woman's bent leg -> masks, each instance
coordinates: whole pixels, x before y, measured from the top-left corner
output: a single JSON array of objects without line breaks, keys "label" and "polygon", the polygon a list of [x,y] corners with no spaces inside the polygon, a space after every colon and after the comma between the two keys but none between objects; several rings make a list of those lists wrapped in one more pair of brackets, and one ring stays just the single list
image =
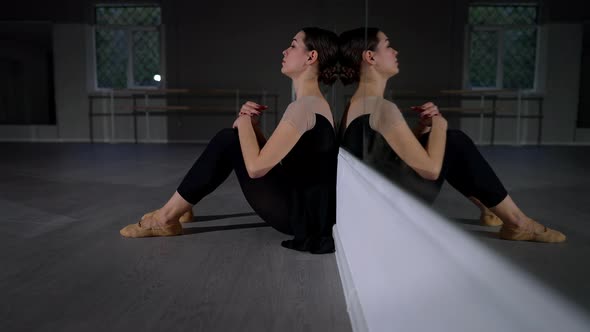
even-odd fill
[{"label": "woman's bent leg", "polygon": [[205,149],[187,173],[177,189],[178,194],[192,205],[196,204],[207,195],[212,192],[227,179],[233,169],[233,165],[230,156],[230,149],[233,149],[234,141],[232,136],[227,133],[232,129],[223,129],[216,134],[210,141]]},{"label": "woman's bent leg", "polygon": [[441,175],[452,186],[467,197],[474,197],[484,205],[489,208],[497,205],[506,198],[507,192],[503,185],[491,167],[479,151],[471,139],[460,130],[447,130],[447,143],[445,151],[445,158]]},{"label": "woman's bent leg", "polygon": [[247,200],[254,210],[267,222],[281,232],[290,233],[290,228],[288,222],[288,204],[280,177],[280,170],[274,169],[262,178],[252,179],[248,176],[241,152],[237,130],[231,129],[223,129],[213,138],[185,176],[175,193],[164,206],[145,218],[138,224],[129,225],[121,231],[123,235],[125,229],[128,235],[130,226],[139,226],[143,225],[144,229],[160,229],[176,225],[180,216],[207,195],[213,191],[227,179],[232,170],[235,170],[243,192]]},{"label": "woman's bent leg", "polygon": [[231,144],[228,145],[227,152],[227,158],[231,161],[232,167],[239,181],[243,193],[246,199],[255,212],[266,222],[278,231],[288,234],[292,234],[292,230],[289,221],[290,202],[291,198],[289,192],[290,184],[287,177],[283,172],[280,164],[272,168],[267,174],[262,177],[254,179],[250,178],[245,165],[240,145],[237,129],[226,129],[223,134]]},{"label": "woman's bent leg", "polygon": [[500,218],[505,223],[500,233],[501,238],[515,240],[529,240],[543,242],[561,242],[565,240],[565,235],[557,231],[548,228],[538,223],[524,214],[514,202],[495,173],[469,137],[459,130],[448,130],[447,135],[447,144],[445,156],[445,161],[441,175],[455,188],[465,196],[475,198],[476,204],[479,202]]},{"label": "woman's bent leg", "polygon": [[284,233],[291,233],[288,218],[289,207],[285,180],[281,173],[280,165],[275,166],[271,171],[261,178],[254,179],[250,178],[245,166],[238,136],[237,129],[226,128],[220,131],[211,141],[203,153],[190,170],[178,188],[178,193],[188,202],[195,204],[215,189],[226,180],[232,170],[235,172],[246,200],[257,214],[266,222],[276,229]]}]

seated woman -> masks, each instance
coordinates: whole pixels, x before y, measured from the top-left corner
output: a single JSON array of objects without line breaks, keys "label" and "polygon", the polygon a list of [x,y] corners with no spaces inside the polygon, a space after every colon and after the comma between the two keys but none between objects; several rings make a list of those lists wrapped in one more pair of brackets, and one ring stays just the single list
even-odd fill
[{"label": "seated woman", "polygon": [[446,121],[432,102],[413,108],[420,112],[420,125],[413,131],[409,128],[400,111],[395,104],[382,98],[387,81],[399,72],[397,58],[398,52],[392,48],[386,35],[377,28],[360,28],[342,33],[340,37],[340,49],[341,79],[344,84],[357,82],[358,86],[343,116],[340,127],[342,144],[358,157],[368,161],[389,175],[404,188],[432,204],[445,179],[462,194],[472,200],[482,211],[482,221],[486,224],[503,224],[499,234],[502,239],[547,242],[563,242],[566,238],[564,234],[546,227],[527,216],[516,205],[492,169],[469,137],[459,130],[448,130]]},{"label": "seated woman", "polygon": [[179,218],[215,189],[234,171],[248,203],[263,220],[279,231],[287,234],[294,235],[294,239],[281,243],[287,248],[316,253],[334,252],[334,245],[331,232],[335,219],[335,190],[337,151],[338,147],[330,107],[320,91],[319,82],[332,85],[337,78],[338,37],[335,33],[314,27],[302,29],[294,36],[289,47],[284,51],[281,72],[292,79],[297,99],[288,106],[279,124],[267,142],[258,126],[258,117],[266,107],[250,101],[244,104],[232,128],[224,129],[217,133],[188,172],[176,191],[164,206],[146,215],[137,223],[126,226],[119,232],[126,237],[169,236],[183,234]]}]

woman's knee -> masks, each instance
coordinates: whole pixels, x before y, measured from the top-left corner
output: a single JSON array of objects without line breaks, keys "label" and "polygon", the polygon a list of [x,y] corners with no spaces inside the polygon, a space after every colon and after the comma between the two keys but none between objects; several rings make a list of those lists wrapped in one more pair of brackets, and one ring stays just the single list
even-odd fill
[{"label": "woman's knee", "polygon": [[236,135],[237,137],[237,129],[233,128],[224,128],[219,131],[218,132],[216,135]]},{"label": "woman's knee", "polygon": [[473,140],[466,134],[462,131],[457,129],[451,129],[447,130],[447,142],[450,142],[458,144],[474,144]]},{"label": "woman's knee", "polygon": [[230,147],[237,146],[239,149],[239,138],[236,130],[231,128],[226,128],[217,132],[215,136],[210,140],[208,144],[208,148],[216,150],[220,149],[224,151]]},{"label": "woman's knee", "polygon": [[215,136],[214,136],[212,140],[222,140],[224,141],[239,140],[237,129],[231,128],[224,128],[217,132]]}]

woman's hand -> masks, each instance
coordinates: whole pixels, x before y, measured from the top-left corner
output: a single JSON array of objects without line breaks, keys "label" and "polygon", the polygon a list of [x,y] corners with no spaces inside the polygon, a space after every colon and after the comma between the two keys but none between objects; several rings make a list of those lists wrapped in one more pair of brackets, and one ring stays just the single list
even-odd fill
[{"label": "woman's hand", "polygon": [[413,106],[412,108],[411,106],[412,110],[420,112],[420,120],[419,122],[421,126],[426,127],[431,127],[432,125],[432,117],[437,116],[441,116],[441,114],[437,107],[434,103],[430,102],[429,102],[427,103],[426,103],[421,106]]},{"label": "woman's hand", "polygon": [[259,119],[260,116],[262,111],[266,110],[269,107],[265,105],[261,105],[251,101],[247,101],[244,105],[243,103],[241,110],[240,108],[239,116],[245,115],[249,116],[251,119],[253,125],[258,125],[260,120]]},{"label": "woman's hand", "polygon": [[439,115],[435,117],[431,117],[430,119],[432,122],[432,127],[438,127],[445,131],[448,129],[448,125],[447,121],[443,116],[439,114]]},{"label": "woman's hand", "polygon": [[238,128],[242,123],[246,123],[245,121],[251,122],[251,117],[248,115],[244,114],[240,114],[236,120],[234,122],[232,126],[232,128]]}]

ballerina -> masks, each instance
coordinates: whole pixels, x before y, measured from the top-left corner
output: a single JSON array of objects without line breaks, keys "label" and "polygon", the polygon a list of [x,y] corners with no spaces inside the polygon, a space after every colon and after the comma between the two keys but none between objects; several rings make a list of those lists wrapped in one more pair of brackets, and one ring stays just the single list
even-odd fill
[{"label": "ballerina", "polygon": [[335,33],[319,28],[302,28],[292,39],[289,47],[283,51],[282,73],[291,78],[296,94],[296,100],[289,104],[281,120],[267,142],[258,126],[258,117],[268,107],[249,101],[245,103],[231,128],[223,129],[215,135],[183,179],[176,191],[164,206],[150,213],[145,214],[139,222],[127,226],[119,232],[126,237],[170,236],[182,234],[182,227],[178,218],[191,211],[193,206],[223,183],[231,172],[235,171],[245,197],[255,212],[266,222],[279,231],[294,236],[293,240],[283,241],[282,245],[287,248],[318,253],[334,252],[334,245],[331,232],[335,219],[335,194],[337,143],[332,112],[319,87],[320,82],[330,85],[337,79],[338,37]]},{"label": "ballerina", "polygon": [[[344,84],[359,83],[341,122],[342,144],[359,158],[370,160],[395,177],[402,186],[427,202],[432,203],[445,180],[462,194],[467,197],[481,209],[481,221],[488,225],[502,225],[499,236],[503,239],[548,242],[563,242],[567,238],[560,232],[546,227],[523,213],[514,202],[495,173],[469,137],[461,131],[447,129],[447,122],[434,103],[429,102],[413,109],[420,112],[420,124],[412,131],[408,126],[402,114],[395,104],[383,98],[385,87],[388,80],[399,72],[397,58],[398,52],[392,48],[386,35],[377,28],[360,28],[340,34],[340,49],[341,79]],[[373,147],[386,146],[375,154],[365,153],[368,141]]]}]

